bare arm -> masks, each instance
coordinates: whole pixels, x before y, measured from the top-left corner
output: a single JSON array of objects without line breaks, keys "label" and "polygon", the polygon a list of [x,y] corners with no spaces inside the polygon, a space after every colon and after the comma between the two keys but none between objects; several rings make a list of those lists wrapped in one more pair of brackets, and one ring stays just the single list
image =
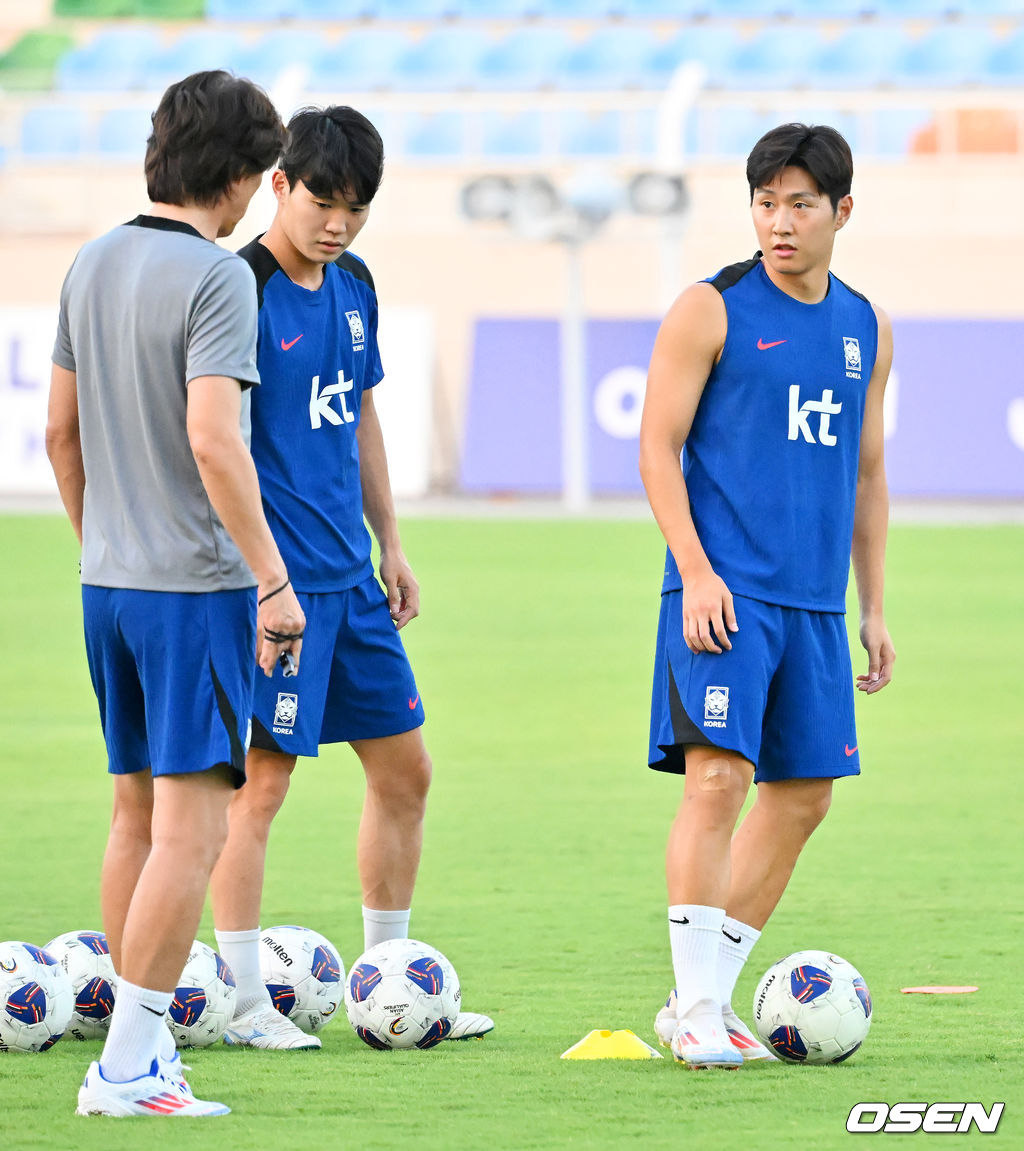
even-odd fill
[{"label": "bare arm", "polygon": [[[286,568],[264,517],[255,466],[240,432],[241,389],[237,380],[220,376],[207,376],[194,379],[188,384],[187,411],[188,438],[203,483],[212,506],[258,581],[257,596],[265,602],[258,607],[258,662],[268,677],[282,652],[290,651],[297,664],[306,620],[288,581]],[[268,631],[298,638],[275,642],[266,637]]]},{"label": "bare arm", "polygon": [[375,409],[372,388],[363,392],[360,422],[357,434],[360,454],[360,472],[364,512],[380,548],[380,577],[385,586],[392,618],[399,629],[420,613],[420,588],[402,550],[388,472],[386,453],[378,415]]},{"label": "bare arm", "polygon": [[52,367],[45,441],[47,454],[53,469],[61,498],[80,545],[82,541],[82,524],[85,478],[81,447],[77,395],[77,374],[54,363]]},{"label": "bare arm", "polygon": [[730,591],[711,566],[693,523],[680,455],[709,375],[724,345],[727,323],[724,303],[716,289],[705,283],[693,284],[673,304],[659,330],[651,358],[640,435],[640,472],[653,513],[683,578],[683,634],[688,647],[695,652],[716,652],[732,648],[728,633],[738,631]]},{"label": "bare arm", "polygon": [[876,309],[878,321],[878,347],[875,364],[869,383],[861,438],[852,547],[852,559],[859,600],[860,637],[869,659],[868,673],[857,676],[857,688],[869,694],[882,689],[892,678],[895,653],[884,619],[883,604],[885,557],[889,509],[888,493],[884,465],[883,395],[892,360],[892,335],[890,322],[884,312]]}]

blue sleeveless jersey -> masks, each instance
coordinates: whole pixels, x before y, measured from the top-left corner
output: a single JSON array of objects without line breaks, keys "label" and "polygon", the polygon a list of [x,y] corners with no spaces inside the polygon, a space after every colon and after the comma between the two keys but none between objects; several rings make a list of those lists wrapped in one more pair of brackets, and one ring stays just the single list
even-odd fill
[{"label": "blue sleeveless jersey", "polygon": [[259,296],[257,361],[262,384],[251,392],[251,450],[257,468],[266,516],[296,589],[305,592],[343,591],[372,575],[370,536],[364,523],[357,437],[363,391],[377,384],[383,375],[377,344],[377,300],[371,276],[363,263],[348,252],[325,266],[323,286],[314,292],[293,283],[270,251],[256,239],[239,252],[255,271]]},{"label": "blue sleeveless jersey", "polygon": [[[827,296],[813,306],[794,299],[771,283],[758,253],[752,260],[727,267],[708,280],[722,295],[727,311],[727,333],[722,355],[707,380],[683,453],[683,469],[698,537],[711,563],[732,592],[774,604],[817,611],[844,612],[850,560],[861,431],[866,393],[877,352],[877,320],[869,302],[830,273]],[[663,591],[682,587],[676,563],[668,555]]]}]

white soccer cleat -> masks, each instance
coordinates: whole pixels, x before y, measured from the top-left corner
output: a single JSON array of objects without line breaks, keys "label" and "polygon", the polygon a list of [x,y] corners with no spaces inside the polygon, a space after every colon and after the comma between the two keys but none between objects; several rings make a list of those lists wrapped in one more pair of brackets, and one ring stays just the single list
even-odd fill
[{"label": "white soccer cleat", "polygon": [[677,994],[675,989],[673,988],[664,1006],[657,1012],[654,1022],[654,1029],[659,1042],[662,1047],[669,1048],[678,1023],[676,1012],[677,1004]]},{"label": "white soccer cleat", "polygon": [[457,1017],[450,1033],[446,1036],[446,1040],[461,1040],[473,1038],[481,1038],[494,1029],[494,1021],[486,1015],[472,1012],[460,1012]]},{"label": "white soccer cleat", "polygon": [[678,1022],[671,1041],[671,1051],[676,1061],[692,1069],[714,1068],[733,1069],[740,1067],[743,1062],[743,1055],[733,1044],[720,1016],[716,1019],[710,1012],[681,1018]]},{"label": "white soccer cleat", "polygon": [[303,1050],[320,1049],[322,1045],[319,1037],[306,1034],[290,1020],[268,1004],[258,1003],[255,1007],[233,1019],[224,1032],[224,1043],[232,1045],[271,1050]]},{"label": "white soccer cleat", "polygon": [[764,1061],[778,1061],[778,1057],[757,1038],[735,1013],[730,1005],[723,1009],[723,1020],[732,1043],[735,1048],[740,1051],[745,1062]]},{"label": "white soccer cleat", "polygon": [[196,1099],[184,1079],[165,1072],[159,1060],[154,1059],[148,1074],[123,1083],[112,1083],[104,1078],[98,1061],[91,1064],[79,1092],[76,1114],[121,1117],[145,1116],[150,1117],[206,1117],[229,1114],[231,1109],[223,1104]]}]

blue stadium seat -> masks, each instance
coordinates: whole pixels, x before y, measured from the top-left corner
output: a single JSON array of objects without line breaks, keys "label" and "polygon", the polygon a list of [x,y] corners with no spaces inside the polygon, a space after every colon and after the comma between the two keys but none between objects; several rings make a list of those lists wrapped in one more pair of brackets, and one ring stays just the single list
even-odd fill
[{"label": "blue stadium seat", "polygon": [[791,0],[790,8],[793,17],[809,19],[834,18],[851,19],[874,13],[876,9],[875,0]]},{"label": "blue stadium seat", "polygon": [[977,82],[983,78],[985,62],[994,47],[994,36],[988,24],[958,23],[938,25],[918,39],[907,43],[895,62],[892,84],[904,87],[954,87]]},{"label": "blue stadium seat", "polygon": [[805,24],[786,24],[769,24],[750,40],[740,44],[732,58],[722,69],[721,80],[724,87],[741,90],[790,88],[806,83],[808,65],[821,46],[821,36],[815,27]]},{"label": "blue stadium seat", "polygon": [[578,90],[604,90],[622,88],[646,87],[650,83],[647,62],[658,48],[658,42],[653,32],[643,27],[626,25],[601,27],[581,43],[571,48],[561,62],[556,82],[560,88]]},{"label": "blue stadium seat", "polygon": [[20,133],[20,147],[23,155],[46,161],[76,160],[90,148],[88,117],[84,110],[74,106],[36,105],[27,108],[22,117]]},{"label": "blue stadium seat", "polygon": [[552,85],[558,73],[560,62],[568,52],[572,42],[568,34],[561,29],[547,25],[529,25],[515,30],[502,37],[482,54],[478,63],[478,86],[483,89],[502,90],[533,90]]},{"label": "blue stadium seat", "polygon": [[394,87],[403,90],[457,90],[476,87],[479,70],[479,62],[493,41],[489,33],[479,28],[455,25],[430,32],[420,40],[413,43],[399,56],[394,66]]},{"label": "blue stadium seat", "polygon": [[998,41],[983,63],[983,80],[987,84],[1014,86],[1024,86],[1024,26],[1005,39]]},{"label": "blue stadium seat", "polygon": [[100,119],[96,132],[97,149],[102,155],[126,161],[130,160],[141,164],[145,156],[146,144],[152,128],[152,113],[148,109],[136,107],[125,107],[108,110]]},{"label": "blue stadium seat", "polygon": [[713,5],[713,0],[620,0],[621,14],[627,19],[636,19],[659,18],[676,20],[708,15]]},{"label": "blue stadium seat", "polygon": [[870,117],[860,138],[860,150],[862,154],[890,157],[902,157],[910,153],[915,136],[934,121],[934,113],[929,109],[888,108],[883,111],[878,111]]},{"label": "blue stadium seat", "polygon": [[722,75],[738,48],[740,41],[734,25],[723,23],[700,24],[685,28],[669,41],[659,45],[645,63],[645,70],[649,87],[665,87],[680,64],[693,61],[701,65],[705,72],[705,84],[710,87],[720,87]]},{"label": "blue stadium seat", "polygon": [[457,111],[436,112],[414,115],[405,127],[404,152],[408,157],[437,158],[451,158],[463,155],[466,149],[466,123],[463,114]]},{"label": "blue stadium seat", "polygon": [[559,116],[560,153],[570,156],[616,156],[623,150],[623,126],[621,113],[614,111],[589,112],[580,110],[567,110]]},{"label": "blue stadium seat", "polygon": [[822,41],[808,63],[807,80],[811,87],[857,89],[871,88],[890,82],[901,52],[905,50],[907,37],[900,25],[889,22],[854,23],[837,37],[828,41]]},{"label": "blue stadium seat", "polygon": [[161,50],[161,40],[152,28],[141,26],[110,26],[102,29],[91,42],[64,55],[58,63],[56,71],[56,87],[63,91],[121,91],[148,87],[148,69],[150,60]]},{"label": "blue stadium seat", "polygon": [[487,111],[482,116],[480,150],[486,156],[535,157],[554,150],[545,146],[547,142],[545,133],[547,118],[540,111],[533,110],[510,113]]},{"label": "blue stadium seat", "polygon": [[196,71],[217,69],[234,70],[241,50],[241,41],[234,33],[210,27],[198,26],[184,33],[150,58],[146,71],[147,86],[152,89],[162,91],[169,85]]},{"label": "blue stadium seat", "polygon": [[898,18],[919,18],[923,17],[938,18],[954,13],[970,12],[974,0],[872,0],[872,11],[880,16]]},{"label": "blue stadium seat", "polygon": [[538,14],[545,19],[571,19],[576,20],[602,18],[620,13],[622,9],[621,0],[538,0]]},{"label": "blue stadium seat", "polygon": [[311,63],[308,87],[312,90],[327,93],[370,90],[393,87],[395,79],[395,69],[399,58],[412,42],[403,29],[378,27],[357,29],[342,37],[340,41],[322,47]]},{"label": "blue stadium seat", "polygon": [[455,14],[458,5],[452,0],[371,0],[372,15],[378,19],[408,21],[441,19],[446,16]]},{"label": "blue stadium seat", "polygon": [[247,77],[269,90],[277,84],[285,71],[295,68],[303,69],[307,78],[313,64],[324,51],[324,39],[322,35],[309,31],[285,28],[268,31],[252,43],[240,45],[234,60],[234,67],[238,74]]},{"label": "blue stadium seat", "polygon": [[693,146],[697,154],[707,156],[747,156],[754,145],[761,136],[780,122],[777,115],[745,107],[719,107],[711,109],[699,109]]},{"label": "blue stadium seat", "polygon": [[206,0],[206,14],[208,19],[242,22],[272,21],[294,17],[294,0]]},{"label": "blue stadium seat", "polygon": [[291,7],[295,20],[353,20],[373,15],[375,7],[374,0],[291,0]]},{"label": "blue stadium seat", "polygon": [[519,19],[539,15],[541,0],[453,0],[453,4],[457,7],[458,15],[464,18],[482,18],[487,19],[508,18]]}]

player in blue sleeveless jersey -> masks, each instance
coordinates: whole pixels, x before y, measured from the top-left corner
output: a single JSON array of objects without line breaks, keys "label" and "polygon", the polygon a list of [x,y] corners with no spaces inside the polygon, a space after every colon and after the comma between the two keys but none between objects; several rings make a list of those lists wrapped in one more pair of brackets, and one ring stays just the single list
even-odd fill
[{"label": "player in blue sleeveless jersey", "polygon": [[[890,682],[895,655],[882,612],[888,501],[883,459],[882,399],[893,351],[888,318],[829,271],[835,237],[851,216],[852,159],[847,143],[833,128],[788,124],[770,131],[754,146],[746,166],[759,253],[684,291],[664,319],[652,355],[640,437],[641,473],[653,512],[668,544],[656,656],[649,763],[656,769],[685,774],[684,795],[667,843],[669,929],[676,988],[654,1023],[659,1037],[689,1067],[735,1067],[746,1058],[773,1058],[737,1017],[730,1002],[739,973],[788,882],[800,852],[829,807],[833,779],[859,773],[852,672],[843,611],[851,554],[860,605],[860,637],[869,659],[855,686],[870,696]],[[757,784],[756,802],[735,829],[751,780]]]},{"label": "player in blue sleeveless jersey", "polygon": [[[259,916],[267,841],[272,820],[284,800],[298,755],[317,756],[320,743],[348,742],[359,757],[368,782],[357,846],[363,896],[364,946],[407,935],[432,766],[419,729],[425,720],[421,695],[397,632],[419,613],[419,587],[401,546],[373,390],[384,377],[377,346],[377,298],[366,264],[347,251],[365,223],[383,173],[383,144],[371,122],[352,108],[304,109],[292,118],[285,151],[271,180],[278,208],[270,229],[240,252],[255,271],[259,301],[258,362],[262,384],[252,403],[252,449],[267,515],[307,618],[301,672],[293,677],[282,667],[255,692],[252,739],[246,762],[247,783],[232,802],[228,840],[211,882],[218,943],[238,982],[238,1007],[225,1037],[229,1043],[272,1049],[319,1048],[319,1038],[305,1034],[274,1009],[259,973]],[[462,1013],[451,1038],[484,1034],[494,1026],[486,1016]],[[379,544],[381,587],[374,575],[365,516]]]}]

